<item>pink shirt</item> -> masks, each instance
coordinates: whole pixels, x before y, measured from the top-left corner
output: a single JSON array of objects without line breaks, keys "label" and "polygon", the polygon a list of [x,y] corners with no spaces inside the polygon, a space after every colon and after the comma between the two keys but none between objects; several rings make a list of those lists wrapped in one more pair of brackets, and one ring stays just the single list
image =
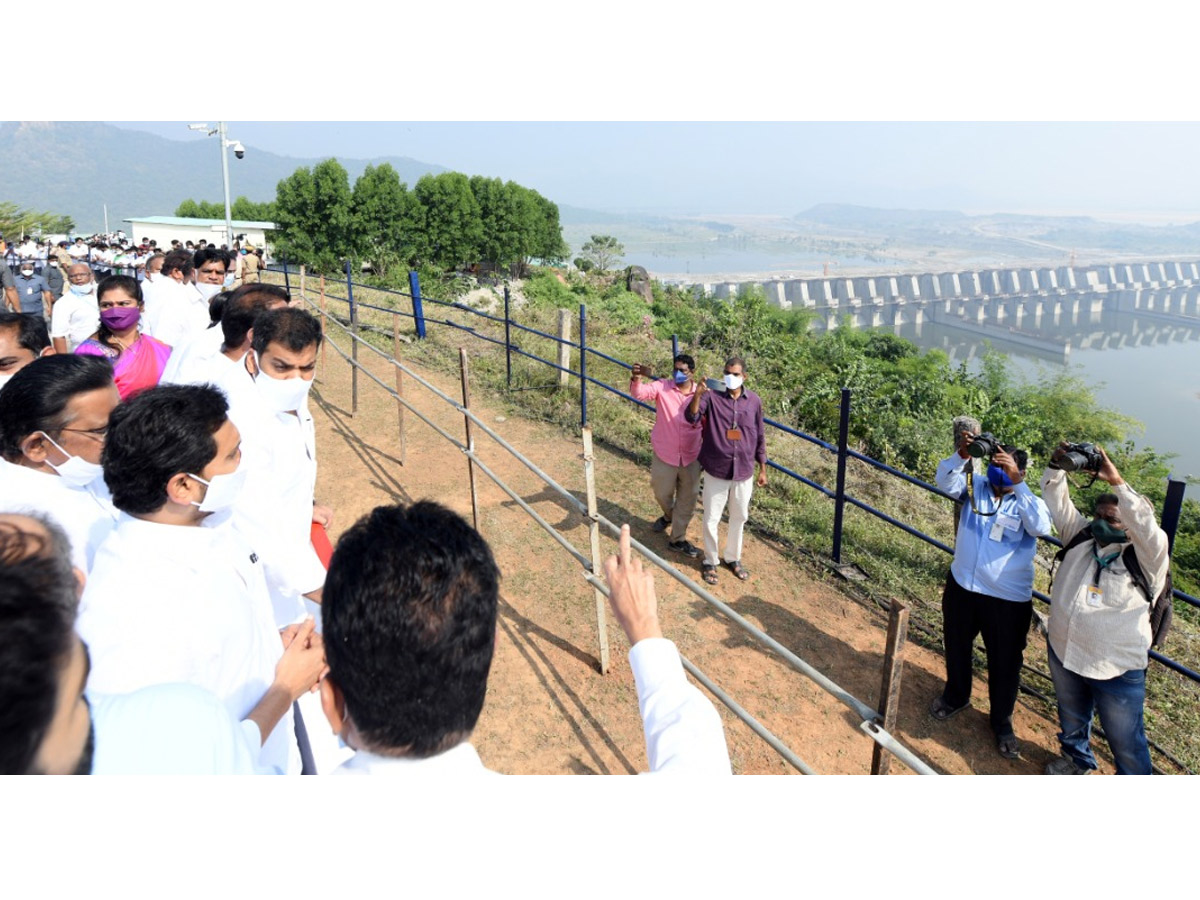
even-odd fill
[{"label": "pink shirt", "polygon": [[691,385],[692,391],[685,393],[678,389],[671,378],[662,378],[648,384],[632,381],[629,392],[637,399],[644,402],[654,402],[656,409],[656,421],[651,434],[651,442],[654,453],[665,463],[678,467],[687,466],[697,459],[701,445],[701,426],[699,422],[692,424],[685,419],[684,412],[695,388]]}]

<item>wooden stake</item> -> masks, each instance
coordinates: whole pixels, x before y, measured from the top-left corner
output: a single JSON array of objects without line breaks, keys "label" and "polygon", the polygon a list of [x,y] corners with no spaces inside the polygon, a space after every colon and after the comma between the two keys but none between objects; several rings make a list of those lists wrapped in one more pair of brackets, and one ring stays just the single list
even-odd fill
[{"label": "wooden stake", "polygon": [[[909,608],[897,598],[891,598],[880,698],[878,709],[882,717],[882,727],[889,733],[893,733],[897,717],[903,667],[903,654],[908,628]],[[872,775],[887,775],[890,769],[891,754],[873,742]]]},{"label": "wooden stake", "polygon": [[[582,428],[584,455],[583,454],[589,523],[589,535],[591,547],[592,573],[598,578],[603,576],[597,501],[594,472],[594,460],[591,425]],[[596,606],[597,632],[601,674],[607,674],[609,667],[609,649],[608,645],[606,599],[598,589],[593,588]]]},{"label": "wooden stake", "polygon": [[[327,302],[325,284],[325,277],[323,273],[320,277],[320,305],[322,316],[322,322],[324,332],[327,319]],[[326,332],[326,339],[322,341],[321,350],[321,365],[322,381],[325,381],[326,370],[328,335]]]},{"label": "wooden stake", "polygon": [[[404,404],[397,400],[398,429],[400,444],[400,457],[401,465],[405,465],[406,459],[406,443],[405,410]],[[393,358],[398,361],[400,357],[400,341],[399,336],[400,330],[399,315],[394,312],[392,316],[393,324]],[[396,392],[400,397],[404,397],[403,371],[396,365],[395,374]]]},{"label": "wooden stake", "polygon": [[[470,410],[469,381],[467,355],[465,349],[460,347],[459,355],[462,387],[463,407]],[[469,455],[467,458],[474,529],[479,530],[478,506],[473,461]],[[466,442],[469,451],[474,452],[475,448],[472,432],[471,421],[469,416],[464,415]]]},{"label": "wooden stake", "polygon": [[[557,363],[561,368],[558,372],[558,383],[560,388],[566,388],[569,383],[571,360],[571,347],[569,343],[558,343]],[[571,340],[571,332],[573,317],[572,310],[559,309],[559,337],[565,342]]]}]

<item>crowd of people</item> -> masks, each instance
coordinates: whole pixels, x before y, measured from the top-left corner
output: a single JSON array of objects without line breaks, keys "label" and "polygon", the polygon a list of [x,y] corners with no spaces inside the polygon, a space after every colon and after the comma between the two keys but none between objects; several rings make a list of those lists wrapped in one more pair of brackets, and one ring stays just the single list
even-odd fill
[{"label": "crowd of people", "polygon": [[[254,281],[229,289],[232,255],[212,246],[149,255],[138,277],[118,272],[99,277],[83,260],[67,264],[67,289],[44,310],[0,314],[0,636],[0,773],[147,773],[386,774],[487,771],[469,740],[483,707],[495,640],[500,575],[487,542],[458,515],[433,501],[378,508],[347,530],[328,559],[319,552],[335,513],[316,496],[317,445],[308,397],[323,336],[318,318],[292,304],[285,288]],[[606,569],[614,615],[627,634],[651,772],[730,773],[722,722],[711,702],[687,681],[678,652],[659,627],[653,579],[631,555],[628,528]]]}]

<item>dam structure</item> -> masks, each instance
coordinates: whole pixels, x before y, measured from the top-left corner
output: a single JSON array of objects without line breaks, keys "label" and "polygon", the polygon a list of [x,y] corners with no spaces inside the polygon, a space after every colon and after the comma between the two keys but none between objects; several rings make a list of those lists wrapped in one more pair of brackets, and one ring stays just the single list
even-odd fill
[{"label": "dam structure", "polygon": [[690,286],[697,296],[731,299],[747,286],[762,290],[769,304],[778,308],[808,310],[814,315],[813,328],[818,331],[842,327],[900,329],[929,323],[999,339],[1054,356],[1070,354],[1071,338],[1062,336],[1062,329],[1081,328],[1080,340],[1089,342],[1088,329],[1110,313],[1134,313],[1159,325],[1157,340],[1177,329],[1176,339],[1189,340],[1200,334],[1200,264],[1200,260],[1100,265],[1026,268],[996,268],[973,271],[873,275],[734,282],[697,283]]}]

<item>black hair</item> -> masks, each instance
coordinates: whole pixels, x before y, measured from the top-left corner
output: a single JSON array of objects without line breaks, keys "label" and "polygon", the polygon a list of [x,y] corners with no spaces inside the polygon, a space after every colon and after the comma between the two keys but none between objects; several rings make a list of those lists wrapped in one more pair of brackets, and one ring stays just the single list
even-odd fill
[{"label": "black hair", "polygon": [[209,328],[214,327],[222,321],[225,309],[232,292],[226,291],[221,291],[211,297],[209,301],[208,306],[210,321]]},{"label": "black hair", "polygon": [[739,356],[730,356],[725,362],[725,367],[728,368],[736,365],[740,366],[744,375],[746,371],[746,367],[745,360]]},{"label": "black hair", "polygon": [[460,516],[436,502],[424,500],[409,506],[381,506],[359,520],[342,536],[333,555],[324,588],[322,614],[326,656],[332,678],[343,693],[349,716],[369,749],[386,754],[425,758],[442,752],[469,738],[482,710],[494,646],[500,575],[487,542]]},{"label": "black hair", "polygon": [[193,262],[193,254],[185,250],[173,250],[165,255],[161,273],[168,275],[175,270],[179,270],[185,280],[190,278],[194,269]]},{"label": "black hair", "polygon": [[299,352],[315,344],[319,346],[322,339],[321,323],[316,317],[304,310],[286,307],[260,313],[255,319],[253,325],[254,332],[252,346],[256,353],[262,354],[270,343],[274,342],[293,352]]},{"label": "black hair", "polygon": [[161,509],[167,502],[166,485],[172,477],[182,472],[198,474],[212,462],[218,450],[214,435],[227,419],[227,400],[217,387],[206,385],[162,385],[145,390],[118,406],[111,416],[106,440],[101,456],[105,482],[112,494],[112,502],[120,510],[132,515],[145,515]]},{"label": "black hair", "polygon": [[0,523],[0,632],[5,638],[0,644],[0,775],[32,773],[35,761],[57,709],[62,672],[69,662],[74,645],[74,623],[77,605],[76,582],[70,563],[70,544],[58,526],[39,516],[35,516],[50,533],[49,547],[43,537],[22,530],[14,523]]},{"label": "black hair", "polygon": [[[120,291],[135,300],[141,309],[144,301],[142,290],[135,277],[123,275],[108,275],[99,282],[96,289],[96,299],[98,303],[105,292],[112,291]],[[97,333],[97,341],[106,347],[121,353],[123,348],[113,341],[114,335],[101,318]]]},{"label": "black hair", "polygon": [[694,360],[690,355],[684,354],[680,354],[674,357],[673,363],[677,364],[680,363],[686,364],[691,372],[695,372],[695,364]]},{"label": "black hair", "polygon": [[1025,472],[1027,468],[1028,456],[1027,452],[1012,445],[1002,445],[1002,449],[1007,453],[1013,457],[1019,471]]},{"label": "black hair", "polygon": [[255,323],[255,319],[267,311],[267,306],[275,301],[289,302],[289,295],[286,289],[277,285],[252,283],[242,285],[230,294],[221,319],[221,326],[224,336],[224,346],[229,349],[239,347],[244,343],[248,334]]},{"label": "black hair", "polygon": [[0,313],[0,328],[15,328],[17,332],[17,342],[19,346],[30,351],[36,356],[51,345],[48,329],[43,318],[40,314],[32,315],[5,311]]},{"label": "black hair", "polygon": [[1099,506],[1108,504],[1109,505],[1119,506],[1119,497],[1113,493],[1103,493],[1096,497],[1093,504],[1094,512]]},{"label": "black hair", "polygon": [[226,271],[228,271],[230,260],[227,252],[211,245],[208,245],[196,251],[193,257],[193,263],[194,269],[199,269],[204,265],[214,260],[220,261]]},{"label": "black hair", "polygon": [[30,434],[41,431],[56,439],[68,422],[67,405],[78,394],[113,386],[113,370],[111,362],[103,357],[67,354],[56,354],[37,359],[15,373],[0,395],[0,456],[10,462],[16,462],[22,455],[20,445]]}]

